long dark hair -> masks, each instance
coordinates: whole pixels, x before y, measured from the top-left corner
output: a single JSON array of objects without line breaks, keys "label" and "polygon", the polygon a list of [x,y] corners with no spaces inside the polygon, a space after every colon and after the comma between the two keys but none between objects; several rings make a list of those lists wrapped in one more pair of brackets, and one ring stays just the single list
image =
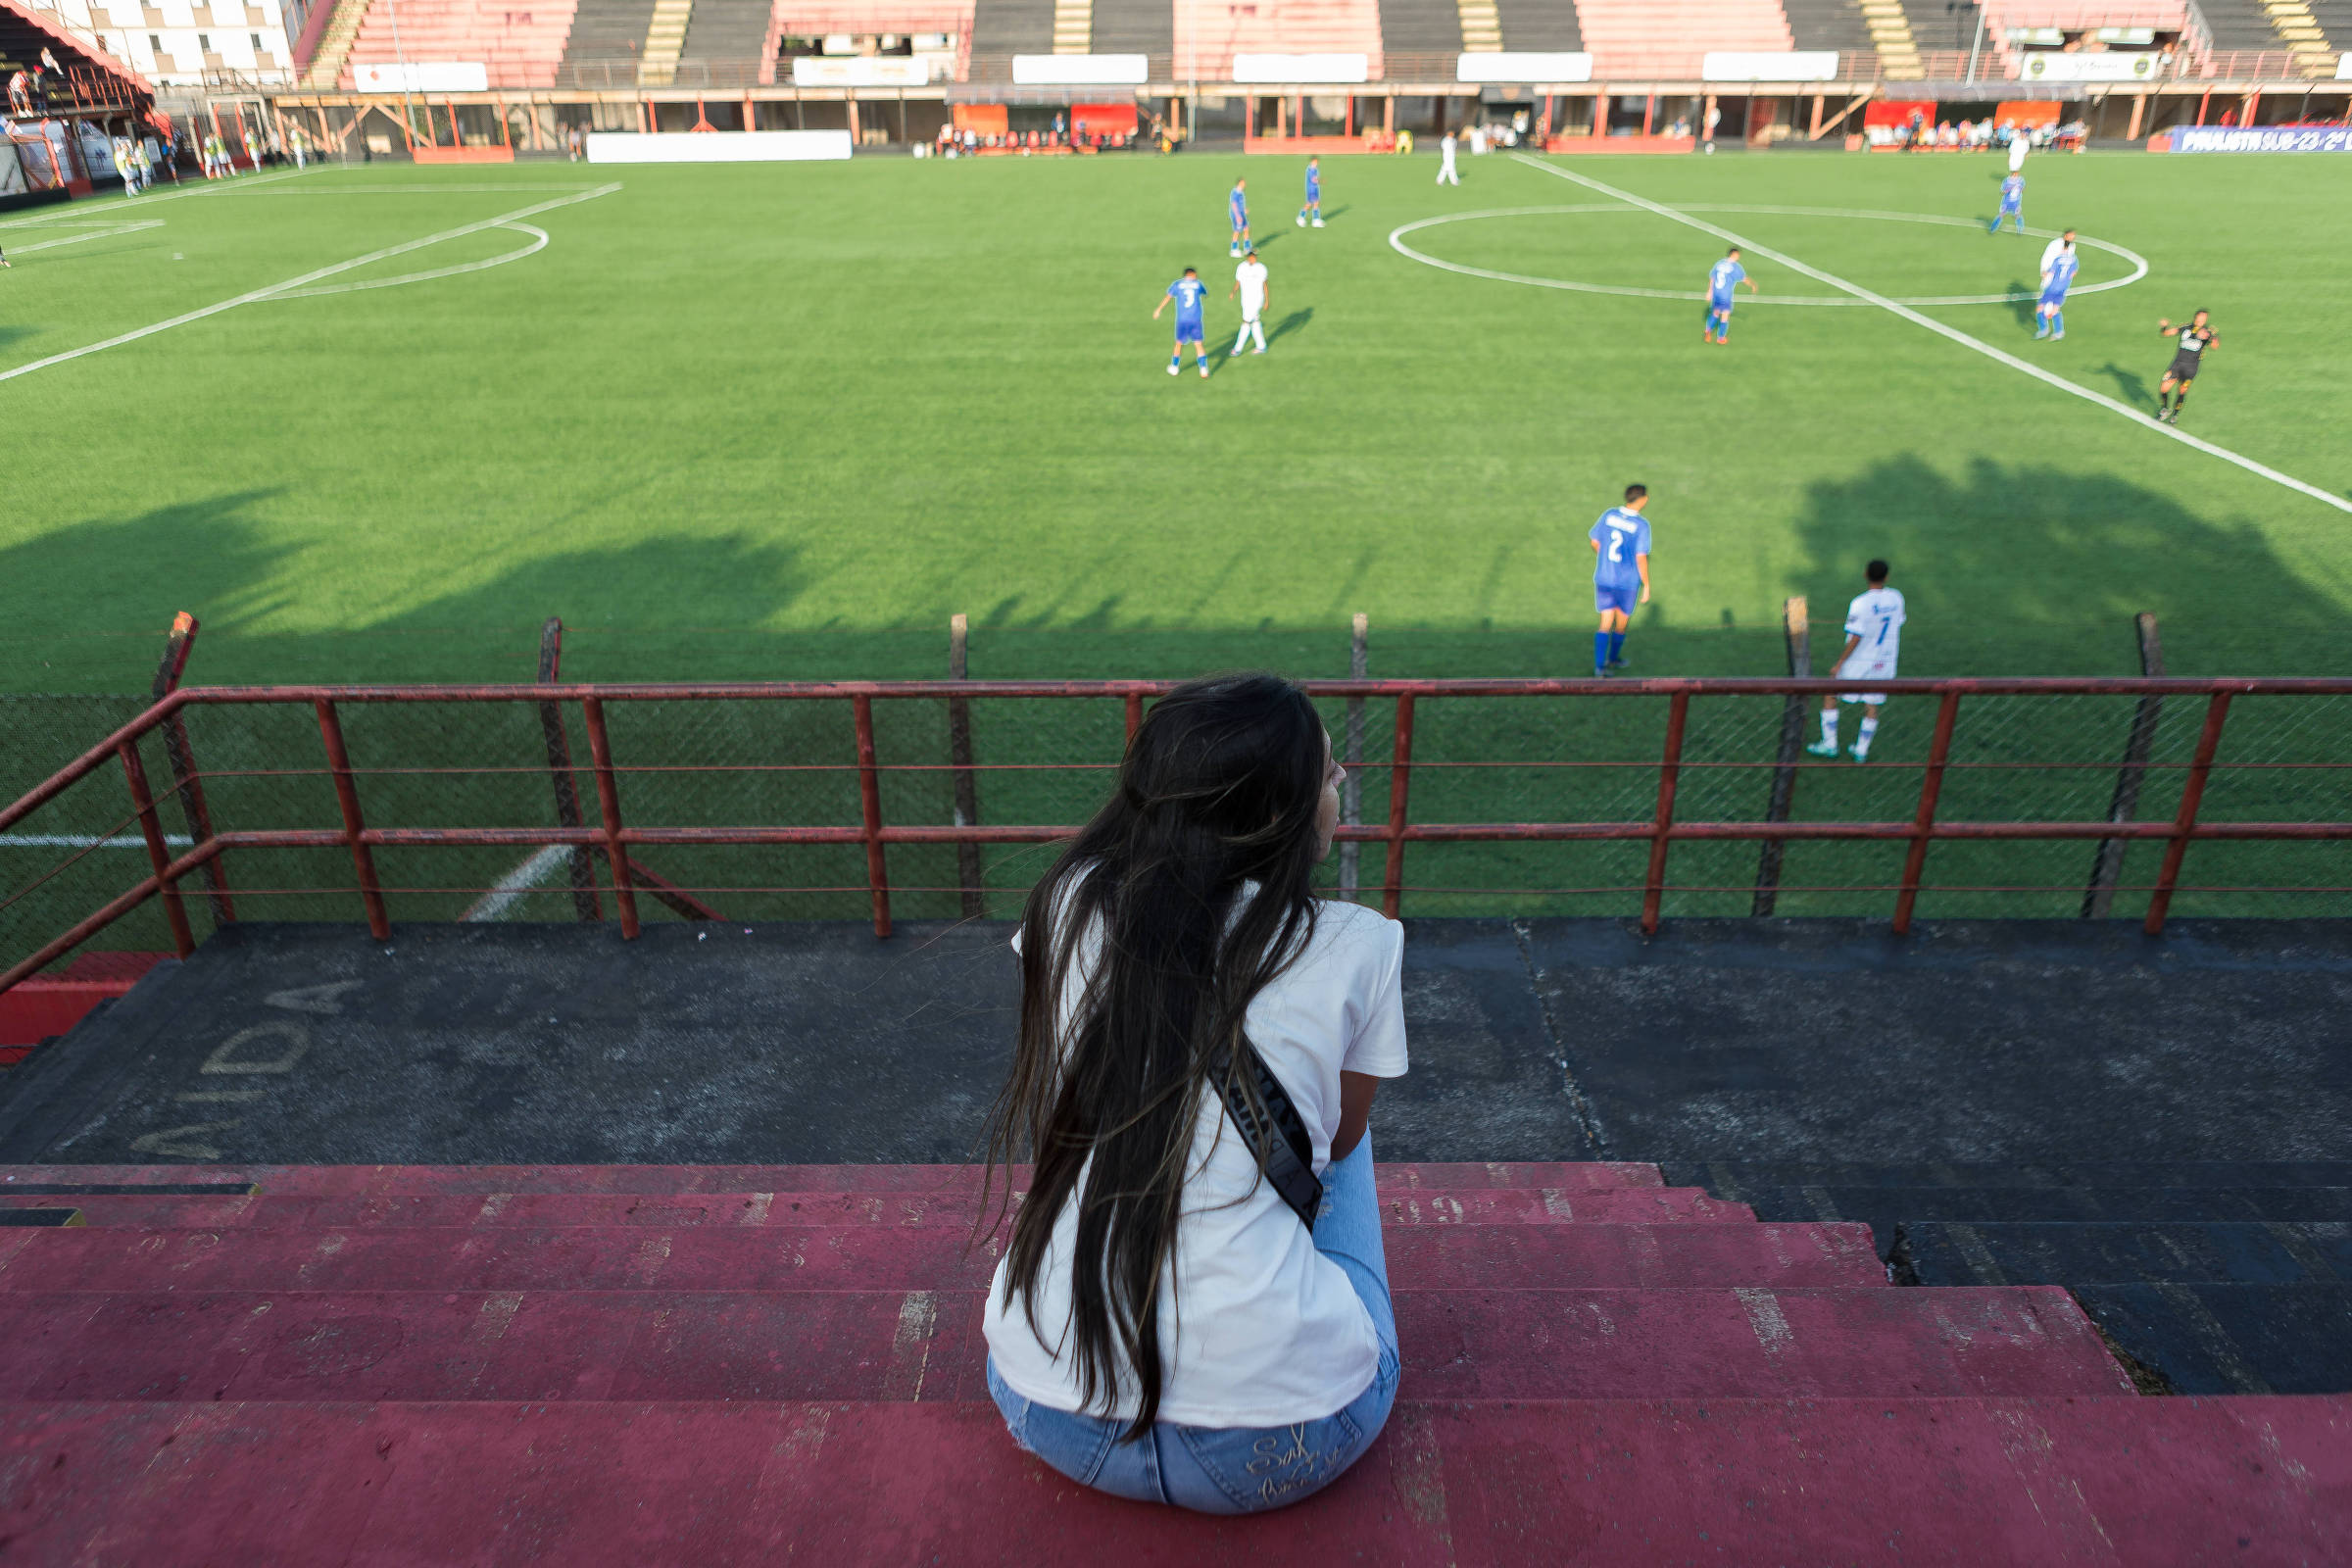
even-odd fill
[{"label": "long dark hair", "polygon": [[[989,1166],[1031,1152],[1036,1171],[1009,1240],[1006,1301],[1023,1298],[1036,1332],[1035,1290],[1058,1213],[1076,1192],[1079,1202],[1069,1326],[1084,1407],[1116,1405],[1120,1361],[1133,1370],[1142,1399],[1124,1442],[1141,1438],[1155,1422],[1163,1380],[1158,1328],[1160,1279],[1175,1245],[1186,1168],[1204,1096],[1221,1096],[1230,1081],[1256,1102],[1250,1074],[1240,1067],[1248,1004],[1303,951],[1315,925],[1312,874],[1321,852],[1315,817],[1328,767],[1325,733],[1313,705],[1296,685],[1268,673],[1207,677],[1176,687],[1148,711],[1126,753],[1113,795],[1031,893],[1022,917],[1022,1017],[1011,1074],[990,1118]],[[1090,965],[1079,956],[1091,930],[1100,944]],[[1237,908],[1244,881],[1258,883],[1258,893]]]}]

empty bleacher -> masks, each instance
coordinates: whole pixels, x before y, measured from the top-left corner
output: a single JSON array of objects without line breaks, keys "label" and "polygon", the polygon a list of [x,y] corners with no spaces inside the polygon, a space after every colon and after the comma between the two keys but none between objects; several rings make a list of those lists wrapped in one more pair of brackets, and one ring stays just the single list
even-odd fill
[{"label": "empty bleacher", "polygon": [[1783,7],[1795,49],[1809,51],[1870,52],[1877,46],[1858,0],[1784,0]]},{"label": "empty bleacher", "polygon": [[2206,24],[2212,49],[2219,51],[2280,51],[2286,46],[2273,24],[2268,9],[2258,0],[2200,0],[2199,9]]},{"label": "empty bleacher", "polygon": [[1587,46],[1573,0],[1494,0],[1500,19],[1503,46],[1506,50],[1536,52],[1580,52]]},{"label": "empty bleacher", "polygon": [[1174,12],[1169,0],[1096,0],[1093,9],[1093,49],[1102,54],[1143,54],[1150,58],[1153,79],[1166,79],[1171,74],[1174,46]]},{"label": "empty bleacher", "polygon": [[2339,54],[2352,48],[2352,0],[2311,0],[2308,7],[2329,49]]},{"label": "empty bleacher", "polygon": [[1011,76],[1010,58],[1017,54],[1044,54],[1053,52],[1055,0],[979,0],[971,20],[971,75],[974,80],[1006,80]]},{"label": "empty bleacher", "polygon": [[745,61],[762,58],[768,43],[773,9],[770,0],[695,0],[682,51],[683,58],[701,61]]},{"label": "empty bleacher", "polygon": [[1200,79],[1229,79],[1235,54],[1365,54],[1374,80],[1383,73],[1380,16],[1377,0],[1259,0],[1255,7],[1179,8],[1175,20],[1175,51],[1180,61],[1195,61]]},{"label": "empty bleacher", "polygon": [[1785,52],[1794,47],[1788,22],[1777,0],[1581,0],[1579,11],[1586,48],[1592,54],[1595,79],[1694,78],[1700,76],[1703,54],[1712,51]]},{"label": "empty bleacher", "polygon": [[[1908,20],[1914,43],[1922,51],[1968,51],[1975,39],[1980,9],[1975,0],[1901,0],[1901,9]],[[1993,40],[1987,38],[1988,49]]]},{"label": "empty bleacher", "polygon": [[[567,50],[563,59],[566,68],[582,65],[608,67],[616,64],[636,65],[641,62],[657,0],[579,0]],[[615,77],[617,84],[630,84],[634,77]]]},{"label": "empty bleacher", "polygon": [[1438,53],[1458,52],[1465,47],[1461,11],[1452,0],[1379,0],[1379,24],[1384,51],[1414,53]]},{"label": "empty bleacher", "polygon": [[548,87],[554,85],[574,27],[576,0],[507,0],[496,10],[482,0],[399,0],[396,48],[391,5],[371,4],[363,16],[339,75],[341,86],[353,86],[355,66],[396,64],[399,60],[484,64],[491,88]]}]

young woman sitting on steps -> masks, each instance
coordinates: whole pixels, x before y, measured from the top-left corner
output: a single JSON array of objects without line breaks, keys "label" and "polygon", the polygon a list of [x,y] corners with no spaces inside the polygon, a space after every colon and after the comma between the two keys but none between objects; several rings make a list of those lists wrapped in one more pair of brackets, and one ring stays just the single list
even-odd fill
[{"label": "young woman sitting on steps", "polygon": [[991,1121],[991,1166],[1030,1153],[1036,1168],[988,1300],[989,1385],[1017,1444],[1071,1479],[1115,1495],[1232,1515],[1281,1507],[1330,1484],[1373,1443],[1395,1399],[1399,1366],[1366,1125],[1378,1080],[1407,1070],[1400,994],[1401,928],[1365,908],[1316,899],[1312,872],[1331,848],[1343,776],[1315,709],[1295,685],[1267,674],[1200,679],[1172,691],[1146,714],[1127,752],[1113,796],[1031,894],[1017,939],[1024,990],[1017,1054]]}]

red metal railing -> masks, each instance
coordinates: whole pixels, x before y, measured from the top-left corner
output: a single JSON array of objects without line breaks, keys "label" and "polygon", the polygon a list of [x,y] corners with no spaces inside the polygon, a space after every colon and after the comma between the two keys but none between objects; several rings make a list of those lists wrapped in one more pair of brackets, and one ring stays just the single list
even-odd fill
[{"label": "red metal railing", "polygon": [[[2352,841],[2351,754],[2223,763],[2218,759],[2233,701],[2251,697],[2313,700],[2352,696],[2352,679],[1975,679],[1868,681],[1712,678],[1648,680],[1327,680],[1302,683],[1316,699],[1394,704],[1386,821],[1343,825],[1341,839],[1386,847],[1379,898],[1386,913],[1399,913],[1409,844],[1646,842],[1640,918],[1645,932],[1658,929],[1676,843],[1855,840],[1906,845],[1891,919],[1896,933],[1911,929],[1931,845],[1938,841],[2072,840],[2165,846],[2144,920],[2151,935],[2163,929],[2192,841]],[[946,681],[864,683],[183,688],[172,692],[0,812],[0,845],[18,824],[114,761],[123,770],[131,809],[109,834],[137,821],[149,873],[0,974],[4,991],[153,898],[160,900],[172,944],[184,956],[195,942],[179,884],[204,871],[215,924],[236,918],[221,859],[232,851],[343,850],[351,858],[360,906],[378,940],[391,930],[385,887],[374,860],[377,850],[467,846],[567,847],[602,858],[625,938],[639,933],[639,888],[695,918],[713,918],[709,908],[638,864],[632,853],[656,846],[842,845],[863,849],[864,884],[877,936],[892,929],[891,845],[1040,845],[1074,834],[1069,823],[886,822],[882,775],[940,771],[937,762],[885,762],[877,743],[876,706],[916,700],[1037,703],[1075,699],[1119,700],[1129,737],[1166,681]],[[340,716],[347,707],[526,705],[559,738],[564,710],[576,711],[587,735],[599,811],[596,823],[580,823],[576,802],[557,825],[431,826],[369,824],[361,796],[362,776],[451,771],[556,774],[558,802],[568,800],[570,761],[555,747],[547,763],[472,765],[466,769],[355,767]],[[2074,697],[2138,699],[2123,770],[2133,782],[2156,767],[2177,767],[2181,791],[2170,819],[2135,820],[2129,806],[2073,819],[1946,820],[1937,808],[1955,768],[1993,767],[2059,773],[2102,763],[1955,760],[1953,736],[1968,702]],[[1786,784],[1803,764],[1794,751],[1803,726],[1784,720],[1824,697],[1867,688],[1899,699],[1935,698],[1937,710],[1925,760],[1873,764],[1873,774],[1917,767],[1920,785],[1908,815],[1865,820],[1786,820]],[[1646,698],[1668,705],[1656,761],[1415,760],[1420,706],[1478,697],[1615,704]],[[682,766],[676,760],[616,763],[607,709],[634,704],[809,703],[847,703],[855,731],[854,761]],[[1516,767],[1657,769],[1654,803],[1645,819],[1438,821],[1412,818],[1414,770]],[[628,825],[620,796],[626,772],[856,771],[857,822]],[[259,705],[313,710],[325,768],[201,771],[190,750],[188,714]],[[216,826],[205,800],[205,781],[322,771],[331,783],[339,827]],[[2219,767],[2313,769],[2322,784],[2314,820],[2209,820],[2201,815],[2209,782]],[[1757,820],[1686,819],[1676,810],[1685,773],[1695,767],[1773,773],[1775,805]],[[1686,756],[1694,699],[1776,697],[1745,752],[1728,759]],[[2169,762],[2149,760],[2154,706],[2176,698],[2203,699],[2194,749]],[[179,799],[191,846],[174,857],[138,745],[157,734],[173,775],[160,800]],[[2329,710],[2306,701],[2280,732],[2307,753],[2309,736],[2344,736]],[[1046,765],[1106,769],[1108,757]],[[946,766],[960,775],[976,770],[967,753]],[[1039,763],[979,764],[1017,771]],[[1771,906],[1759,880],[1759,913]]]}]

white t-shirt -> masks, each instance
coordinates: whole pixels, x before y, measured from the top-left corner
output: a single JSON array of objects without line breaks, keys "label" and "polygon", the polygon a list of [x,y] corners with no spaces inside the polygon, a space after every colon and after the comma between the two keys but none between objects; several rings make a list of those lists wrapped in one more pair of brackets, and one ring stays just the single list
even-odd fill
[{"label": "white t-shirt", "polygon": [[[1318,1252],[1306,1228],[1266,1182],[1219,1098],[1208,1095],[1197,1125],[1174,1252],[1162,1283],[1159,1315],[1163,1375],[1159,1421],[1205,1427],[1266,1427],[1321,1418],[1347,1406],[1372,1383],[1380,1348],[1368,1313],[1343,1269]],[[1294,1102],[1313,1144],[1312,1167],[1323,1175],[1341,1116],[1341,1070],[1396,1078],[1408,1070],[1400,988],[1402,927],[1360,906],[1322,904],[1311,942],[1291,967],[1251,1001],[1245,1019],[1248,1036]],[[1017,1394],[1052,1408],[1076,1411],[1081,1404],[1075,1352],[1056,1358],[1070,1320],[1069,1279],[1078,1215],[1074,1200],[1058,1215],[1034,1295],[1038,1332],[1031,1331],[1027,1301],[1006,1305],[1003,1262],[992,1286],[983,1328],[998,1373]],[[1121,1368],[1118,1402],[1091,1412],[1131,1419],[1138,1405],[1131,1375]],[[1097,935],[1080,952],[1082,965],[1096,953]]]},{"label": "white t-shirt", "polygon": [[1263,263],[1245,261],[1236,268],[1235,274],[1240,290],[1240,303],[1245,319],[1255,319],[1261,313],[1265,303],[1268,272]]},{"label": "white t-shirt", "polygon": [[2045,278],[2050,272],[2054,263],[2067,249],[2067,243],[2062,237],[2051,241],[2046,247],[2041,257],[2038,271]]},{"label": "white t-shirt", "polygon": [[2031,143],[2031,133],[2021,126],[2014,133],[2008,149],[2008,168],[2011,172],[2021,172]]},{"label": "white t-shirt", "polygon": [[1884,586],[1866,591],[1851,602],[1845,623],[1845,632],[1861,639],[1851,656],[1842,662],[1838,673],[1846,679],[1894,675],[1899,653],[1900,629],[1907,615],[1901,592]]},{"label": "white t-shirt", "polygon": [[1450,162],[1455,158],[1456,138],[1452,132],[1448,132],[1444,138],[1441,144],[1442,159],[1446,162]]}]

